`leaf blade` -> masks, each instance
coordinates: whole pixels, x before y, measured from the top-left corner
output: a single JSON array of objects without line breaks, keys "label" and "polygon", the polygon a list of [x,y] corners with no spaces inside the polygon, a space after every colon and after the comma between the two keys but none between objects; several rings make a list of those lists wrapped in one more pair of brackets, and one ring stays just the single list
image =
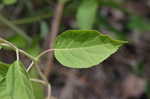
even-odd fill
[{"label": "leaf blade", "polygon": [[6,76],[6,91],[9,98],[7,99],[21,99],[23,97],[25,99],[34,99],[33,91],[32,86],[27,73],[26,72],[21,62],[17,61],[13,63],[10,67]]},{"label": "leaf blade", "polygon": [[68,67],[75,68],[88,68],[94,65],[96,65],[103,61],[118,50],[121,45],[125,43],[124,41],[114,40],[113,40],[107,36],[99,33],[99,32],[91,30],[71,30],[63,33],[56,39],[56,42],[54,48],[54,54],[57,60],[62,64]]}]

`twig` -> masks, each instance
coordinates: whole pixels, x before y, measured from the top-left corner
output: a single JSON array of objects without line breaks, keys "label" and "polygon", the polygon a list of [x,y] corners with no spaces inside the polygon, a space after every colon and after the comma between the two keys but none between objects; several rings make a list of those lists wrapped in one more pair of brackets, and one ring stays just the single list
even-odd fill
[{"label": "twig", "polygon": [[47,83],[45,81],[33,78],[29,79],[34,82],[41,83],[39,84],[47,85]]},{"label": "twig", "polygon": [[49,52],[51,52],[55,49],[49,49],[47,50],[46,50],[38,55],[37,58],[38,59],[45,54]]},{"label": "twig", "polygon": [[[39,54],[36,58],[36,60],[39,60],[40,58],[41,57],[47,53],[53,51],[55,49],[49,49],[47,50],[46,50]],[[33,60],[29,66],[28,65],[27,72],[29,72],[30,71],[34,64],[34,62]]]},{"label": "twig", "polygon": [[[48,49],[52,49],[54,42],[59,30],[61,20],[63,13],[64,6],[65,2],[63,2],[59,1],[58,4],[57,4],[55,9],[54,10],[54,16],[52,21],[51,30],[50,34],[47,36],[47,40],[45,41],[48,41],[47,46],[48,44]],[[48,76],[52,69],[53,61],[53,53],[49,53],[48,56],[48,61],[47,65],[48,65],[45,70],[44,72],[47,77],[48,77]]]},{"label": "twig", "polygon": [[19,49],[16,49],[16,56],[18,62],[19,60]]},{"label": "twig", "polygon": [[18,49],[19,52],[25,55],[34,61],[37,61],[34,57],[22,50],[17,48],[16,46],[8,41],[3,39],[0,37],[0,42],[3,42],[1,43],[0,44],[4,45],[3,46],[7,45],[5,46],[10,47],[14,50]]},{"label": "twig", "polygon": [[35,62],[35,66],[39,74],[44,81],[47,85],[48,89],[48,97],[47,95],[48,99],[50,99],[51,95],[51,86],[47,78],[42,72],[37,63],[38,62]]},{"label": "twig", "polygon": [[48,90],[48,92],[47,99],[50,99],[51,95],[51,88],[50,84],[42,80],[36,79],[30,79],[31,81],[39,83],[47,86]]},{"label": "twig", "polygon": [[34,64],[34,61],[32,61],[28,67],[26,71],[29,72],[32,68]]}]

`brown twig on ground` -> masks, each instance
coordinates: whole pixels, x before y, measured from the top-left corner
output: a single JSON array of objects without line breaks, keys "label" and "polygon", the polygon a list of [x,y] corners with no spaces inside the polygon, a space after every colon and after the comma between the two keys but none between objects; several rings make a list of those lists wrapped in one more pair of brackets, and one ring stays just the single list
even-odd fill
[{"label": "brown twig on ground", "polygon": [[[54,43],[56,37],[59,31],[60,24],[63,13],[64,6],[65,2],[60,2],[59,0],[58,4],[57,4],[55,9],[54,10],[54,15],[51,26],[51,31],[47,37],[47,40],[45,41],[48,41],[47,46],[48,44],[48,49],[51,49]],[[48,55],[48,61],[47,65],[48,65],[45,70],[46,71],[44,71],[46,76],[48,77],[48,76],[52,69],[53,63],[53,54],[51,51]]]}]

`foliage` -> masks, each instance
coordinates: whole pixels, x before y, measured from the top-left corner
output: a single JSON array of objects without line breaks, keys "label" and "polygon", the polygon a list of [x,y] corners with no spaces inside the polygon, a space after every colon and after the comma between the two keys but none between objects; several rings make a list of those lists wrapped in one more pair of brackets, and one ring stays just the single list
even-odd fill
[{"label": "foliage", "polygon": [[[92,30],[71,30],[63,33],[56,39],[56,42],[54,48],[49,50],[50,51],[54,50],[55,52],[55,57],[64,65],[68,67],[75,68],[88,68],[100,63],[107,58],[112,54],[117,51],[120,46],[126,42],[122,41],[113,40],[107,36],[96,31]],[[31,58],[36,66],[37,68],[37,61],[39,61],[39,59],[43,54],[38,55],[40,56],[34,57],[20,49],[19,49],[9,42],[3,39],[0,39],[0,45],[9,47],[15,50],[16,50],[17,59],[18,60],[13,63],[9,65],[1,62],[0,65],[0,97],[4,99],[21,99],[22,97],[25,99],[32,99],[36,98],[34,92],[41,92],[40,90],[38,91],[34,89],[33,93],[32,85],[36,86],[38,85],[32,84],[30,79],[29,74],[22,64],[19,60],[19,52],[24,54]],[[31,77],[38,77],[32,75]],[[44,53],[48,51],[43,52]],[[39,80],[34,80],[37,81]]]},{"label": "foliage", "polygon": [[14,63],[10,65],[9,69],[8,69],[6,74],[5,75],[4,77],[3,75],[3,80],[1,80],[0,87],[1,85],[0,93],[0,97],[3,99],[21,99],[23,97],[25,99],[34,99],[33,91],[32,88],[31,83],[28,76],[27,72],[25,70],[23,65],[18,61],[14,62]]},{"label": "foliage", "polygon": [[[142,14],[140,15],[134,14],[130,8],[125,4],[130,0],[123,2],[123,0],[58,0],[59,2],[63,2],[65,6],[64,14],[63,16],[64,20],[60,27],[60,32],[70,28],[83,30],[83,31],[73,30],[67,31],[59,35],[53,50],[52,48],[51,51],[54,51],[54,55],[58,61],[62,64],[67,67],[74,68],[88,68],[96,65],[102,62],[118,50],[118,49],[124,42],[116,40],[112,40],[110,37],[106,36],[101,33],[92,30],[84,31],[88,29],[94,29],[99,31],[106,32],[110,36],[112,36],[120,40],[125,40],[129,39],[128,36],[130,32],[128,33],[129,30],[135,30],[134,32],[140,31],[140,33],[150,31],[150,26],[148,18],[149,16],[148,14],[145,18]],[[22,49],[31,56],[28,56],[36,63],[39,58],[38,56],[41,51],[43,46],[45,47],[43,43],[40,43],[49,35],[49,31],[50,23],[53,19],[53,12],[55,12],[54,7],[57,0],[0,0],[0,26],[6,30],[11,30],[12,33],[7,33],[11,35],[4,38],[16,46],[16,47],[9,46],[9,50],[10,49],[16,50],[16,48]],[[11,64],[7,64],[0,62],[0,89],[5,90],[6,82],[6,74],[7,74]],[[108,8],[110,12],[116,11],[120,11],[124,16],[124,20],[118,20],[115,22],[120,24],[116,26],[122,27],[122,21],[124,29],[118,29],[115,25],[111,24],[114,22],[111,19],[111,12],[108,16]],[[34,93],[39,93],[44,92],[41,83],[40,84],[36,82],[32,82],[32,85]],[[140,75],[144,75],[144,62],[134,67],[135,71],[134,73]],[[23,68],[27,75],[30,74],[30,78],[34,78],[38,79],[40,78],[37,70],[32,70],[36,68],[33,68],[28,72]],[[0,40],[0,43],[4,46],[0,46],[0,48],[7,48],[9,44],[7,44],[2,40]],[[33,95],[37,98],[43,98],[43,94]],[[24,77],[29,81],[30,79],[28,77]],[[11,10],[13,12],[11,16],[10,14]],[[2,94],[5,93],[5,91],[3,91]],[[115,20],[118,18],[114,18]]]}]

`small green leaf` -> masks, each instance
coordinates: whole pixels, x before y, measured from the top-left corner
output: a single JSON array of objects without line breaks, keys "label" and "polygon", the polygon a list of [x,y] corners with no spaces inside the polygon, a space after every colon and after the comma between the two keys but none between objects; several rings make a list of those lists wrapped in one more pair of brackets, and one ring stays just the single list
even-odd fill
[{"label": "small green leaf", "polygon": [[10,98],[11,99],[34,99],[33,91],[32,86],[27,73],[24,68],[23,64],[21,62],[17,61],[13,63],[10,67],[7,74],[6,79],[6,89],[8,93],[8,95]]},{"label": "small green leaf", "polygon": [[32,86],[27,73],[26,72],[22,64],[20,63],[22,62],[17,61],[12,64],[11,65],[9,68],[7,73],[5,79],[1,80],[0,83],[0,98],[3,99],[35,99],[33,93],[33,91]]},{"label": "small green leaf", "polygon": [[10,5],[16,3],[17,0],[3,0],[3,3],[7,5]]},{"label": "small green leaf", "polygon": [[78,25],[80,29],[91,29],[95,20],[95,17],[98,6],[98,4],[97,0],[90,0],[86,1],[88,0],[83,0],[83,1],[79,7],[77,14],[77,25]]},{"label": "small green leaf", "polygon": [[61,34],[56,40],[56,42],[54,48],[54,54],[57,60],[62,64],[68,67],[75,68],[87,68],[91,67],[100,63],[110,56],[111,55],[118,50],[119,47],[125,43],[126,43],[125,41],[113,40],[107,36],[100,33],[96,31],[92,30],[70,30]]}]

